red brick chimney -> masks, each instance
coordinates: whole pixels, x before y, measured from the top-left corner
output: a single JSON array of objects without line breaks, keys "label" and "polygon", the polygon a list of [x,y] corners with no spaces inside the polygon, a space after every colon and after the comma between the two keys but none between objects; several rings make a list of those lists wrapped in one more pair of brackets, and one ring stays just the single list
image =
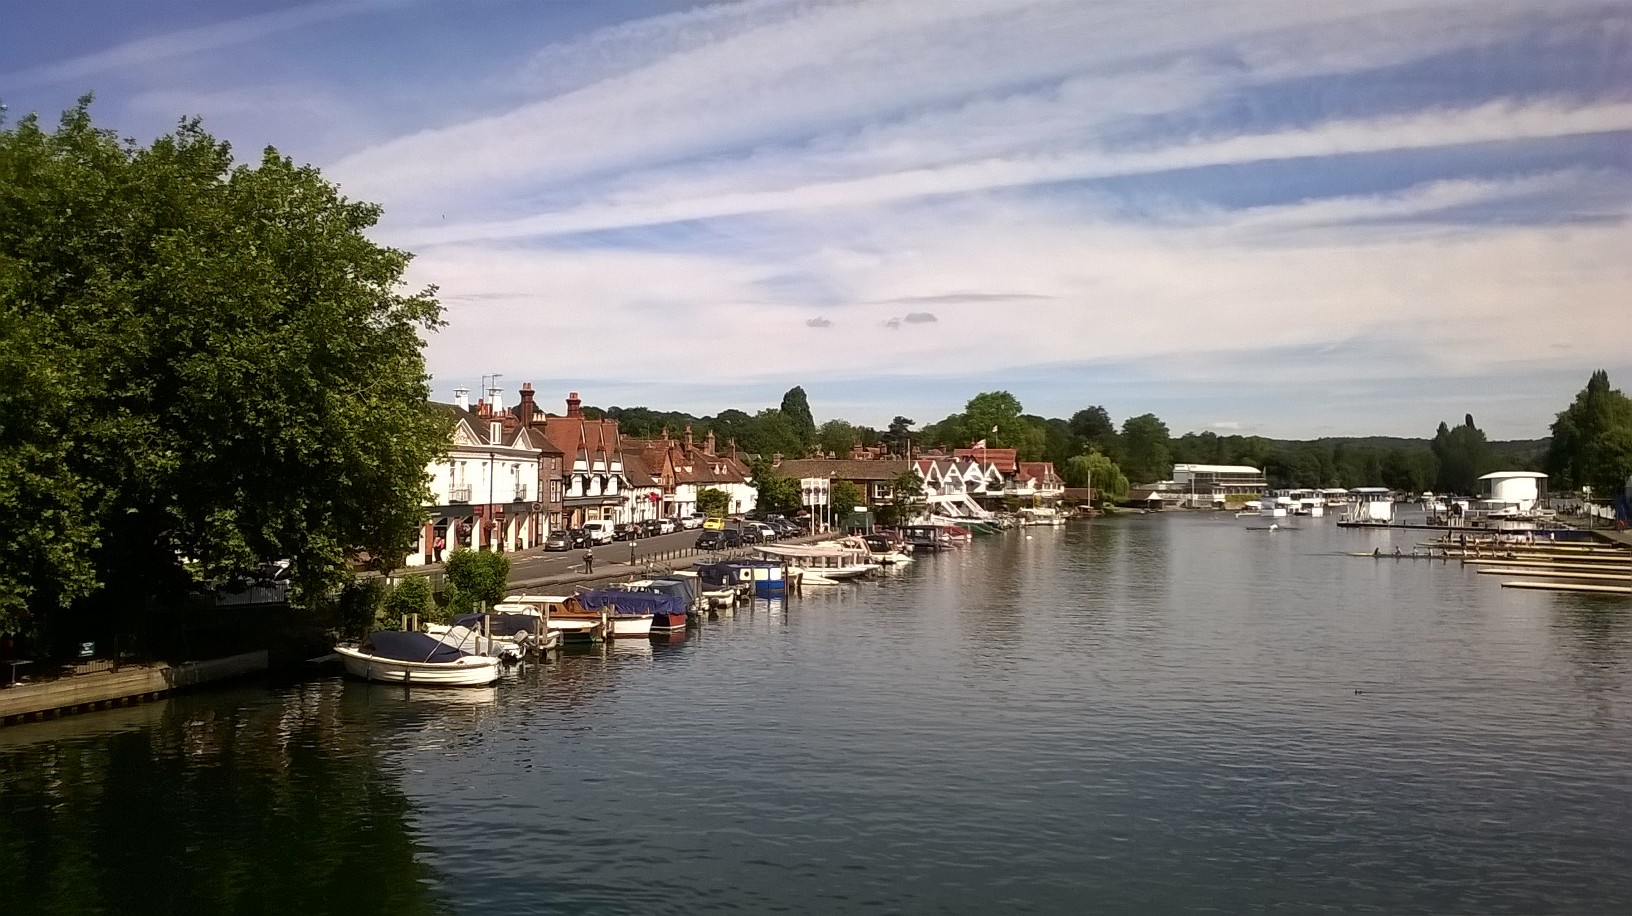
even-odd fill
[{"label": "red brick chimney", "polygon": [[567,408],[566,416],[571,417],[582,417],[581,402],[578,392],[570,392],[566,400]]},{"label": "red brick chimney", "polygon": [[523,384],[520,390],[520,402],[516,409],[516,416],[522,426],[530,426],[534,418],[536,410],[533,389],[529,382]]}]

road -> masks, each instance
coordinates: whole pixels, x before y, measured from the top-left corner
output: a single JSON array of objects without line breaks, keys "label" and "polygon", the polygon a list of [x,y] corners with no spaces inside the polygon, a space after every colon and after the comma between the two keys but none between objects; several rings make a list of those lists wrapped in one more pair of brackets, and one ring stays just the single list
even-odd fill
[{"label": "road", "polygon": [[[592,550],[598,568],[604,564],[625,563],[631,561],[631,549],[636,559],[693,547],[702,530],[681,530],[671,534],[630,542],[614,542],[596,545]],[[534,548],[526,551],[507,554],[511,562],[510,580],[514,582],[525,581],[572,572],[583,572],[583,548],[559,552],[546,552],[541,548]]]}]

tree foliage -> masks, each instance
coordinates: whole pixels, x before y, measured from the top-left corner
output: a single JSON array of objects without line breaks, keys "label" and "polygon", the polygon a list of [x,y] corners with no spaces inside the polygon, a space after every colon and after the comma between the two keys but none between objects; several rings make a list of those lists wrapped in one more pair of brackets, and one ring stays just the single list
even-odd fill
[{"label": "tree foliage", "polygon": [[1171,474],[1173,462],[1169,448],[1170,434],[1167,425],[1154,415],[1147,413],[1124,421],[1120,437],[1120,448],[1117,462],[1131,482],[1144,483],[1167,479]]},{"label": "tree foliage", "polygon": [[511,563],[505,555],[491,551],[480,551],[461,548],[455,550],[446,557],[445,571],[452,592],[458,596],[460,606],[448,608],[455,614],[468,611],[480,602],[490,606],[501,601],[506,591]]},{"label": "tree foliage", "polygon": [[393,590],[386,596],[383,613],[387,625],[400,622],[403,617],[417,614],[423,620],[428,620],[434,611],[433,593],[429,581],[421,576],[406,576],[397,581]]},{"label": "tree foliage", "polygon": [[1129,488],[1128,479],[1115,462],[1105,455],[1096,451],[1083,455],[1074,456],[1065,463],[1062,476],[1070,486],[1093,488],[1098,499],[1115,502],[1126,498]]},{"label": "tree foliage", "polygon": [[[806,394],[801,386],[795,386],[787,391],[781,400],[780,413],[787,418],[800,444],[807,447],[815,442],[816,427]],[[802,450],[788,453],[795,455],[803,454]]]},{"label": "tree foliage", "polygon": [[723,490],[711,487],[705,487],[698,490],[696,500],[698,511],[709,517],[725,517],[729,512],[731,500],[729,494]]},{"label": "tree foliage", "polygon": [[751,464],[752,482],[757,494],[756,507],[760,512],[777,513],[791,513],[797,511],[804,501],[799,481],[783,476],[775,471],[768,460],[759,456]]},{"label": "tree foliage", "polygon": [[389,565],[406,552],[418,531],[427,494],[425,468],[446,446],[446,422],[429,408],[420,335],[440,326],[440,308],[430,290],[405,294],[400,287],[410,255],[370,242],[365,233],[379,220],[379,207],[346,199],[313,168],[297,166],[269,147],[256,165],[234,165],[229,148],[189,120],[145,149],[92,125],[87,98],[47,133],[32,115],[0,133],[0,444],[0,514],[12,521],[0,568],[0,630],[26,626],[80,598],[104,613],[187,588],[197,578],[224,578],[276,557],[293,559],[297,599],[326,593],[345,580],[359,550]]},{"label": "tree foliage", "polygon": [[865,505],[865,496],[860,487],[852,481],[846,480],[837,480],[832,483],[829,498],[834,518],[842,520],[855,510],[856,506]]},{"label": "tree foliage", "polygon": [[1546,468],[1554,487],[1564,489],[1590,487],[1597,497],[1612,496],[1622,493],[1628,476],[1632,474],[1632,400],[1619,390],[1611,388],[1607,371],[1599,370],[1593,373],[1584,389],[1578,393],[1573,403],[1558,415],[1552,426],[1553,437],[1546,456]]},{"label": "tree foliage", "polygon": [[825,421],[818,430],[816,438],[818,448],[825,454],[831,454],[839,458],[844,458],[848,456],[852,447],[858,443],[860,438],[857,427],[841,419]]},{"label": "tree foliage", "polygon": [[893,527],[911,523],[920,515],[926,504],[924,480],[915,470],[908,469],[888,480],[889,501],[878,508],[878,523],[884,526]]},{"label": "tree foliage", "polygon": [[1479,488],[1478,478],[1493,469],[1492,455],[1484,433],[1478,429],[1471,414],[1467,414],[1463,424],[1452,430],[1442,421],[1430,446],[1438,465],[1434,488],[1437,492],[1467,495],[1474,495]]}]

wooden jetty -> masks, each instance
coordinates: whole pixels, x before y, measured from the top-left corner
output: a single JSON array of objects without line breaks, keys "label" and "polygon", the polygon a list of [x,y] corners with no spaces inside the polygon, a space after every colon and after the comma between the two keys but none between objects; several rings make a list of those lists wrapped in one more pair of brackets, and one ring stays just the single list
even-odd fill
[{"label": "wooden jetty", "polygon": [[1517,580],[1501,583],[1502,588],[1512,588],[1612,595],[1621,595],[1632,596],[1632,586],[1618,586],[1550,581]]}]

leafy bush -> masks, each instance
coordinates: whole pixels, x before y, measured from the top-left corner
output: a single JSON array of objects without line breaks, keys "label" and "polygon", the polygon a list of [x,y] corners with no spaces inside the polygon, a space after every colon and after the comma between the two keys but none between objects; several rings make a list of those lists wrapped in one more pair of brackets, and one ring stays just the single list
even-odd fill
[{"label": "leafy bush", "polygon": [[353,582],[345,586],[340,593],[337,604],[339,633],[345,638],[361,638],[374,627],[385,598],[385,588],[377,577]]},{"label": "leafy bush", "polygon": [[417,615],[424,620],[429,620],[434,609],[431,589],[428,580],[419,576],[410,576],[399,580],[396,584],[394,591],[386,598],[384,606],[385,624],[394,626],[399,624],[406,615]]},{"label": "leafy bush", "polygon": [[510,560],[501,553],[458,549],[448,556],[445,567],[450,587],[449,591],[459,597],[462,606],[456,608],[450,597],[449,607],[455,614],[477,603],[485,603],[490,606],[503,600],[510,570]]}]

